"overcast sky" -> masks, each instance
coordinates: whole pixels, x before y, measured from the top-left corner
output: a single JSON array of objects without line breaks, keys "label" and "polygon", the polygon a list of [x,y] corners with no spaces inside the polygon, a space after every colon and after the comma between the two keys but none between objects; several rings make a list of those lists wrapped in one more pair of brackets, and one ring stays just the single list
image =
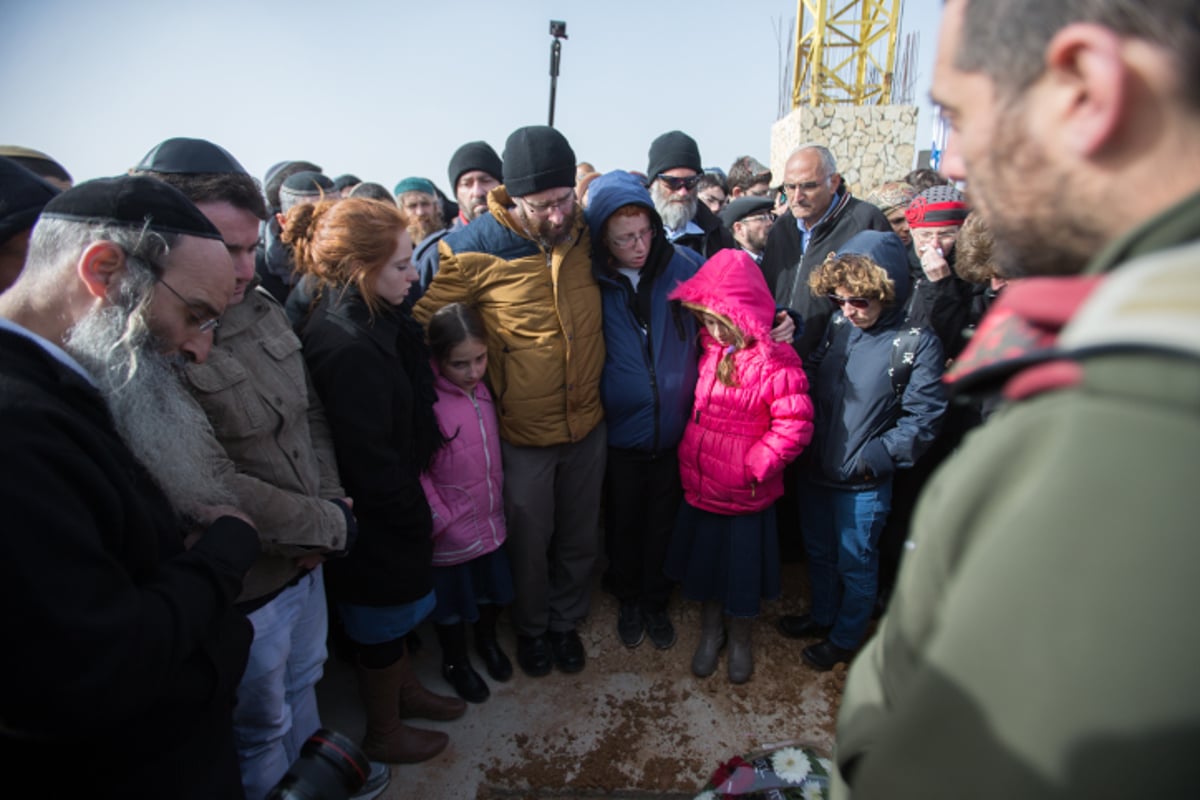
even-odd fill
[{"label": "overcast sky", "polygon": [[[348,172],[390,187],[407,175],[425,175],[447,190],[446,166],[453,151],[466,140],[485,139],[499,152],[514,128],[548,122],[551,18],[567,21],[554,119],[578,155],[603,171],[618,168],[645,170],[649,142],[661,132],[680,128],[697,139],[705,165],[726,168],[742,153],[769,161],[770,127],[778,116],[781,54],[776,31],[786,42],[797,13],[795,0],[640,0],[576,1],[300,0],[267,3],[256,0],[112,0],[4,0],[0,55],[0,142],[45,150],[80,180],[123,172],[161,140],[177,135],[207,138],[227,148],[258,178],[276,161],[307,158],[333,176]],[[941,0],[904,0],[904,32],[919,31],[921,48],[915,95],[921,108],[917,149],[929,147],[931,110],[926,99]]]}]

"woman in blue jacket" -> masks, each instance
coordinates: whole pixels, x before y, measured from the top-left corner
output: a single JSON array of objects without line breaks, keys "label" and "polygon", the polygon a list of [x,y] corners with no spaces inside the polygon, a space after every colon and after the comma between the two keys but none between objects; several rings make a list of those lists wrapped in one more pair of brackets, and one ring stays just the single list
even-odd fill
[{"label": "woman in blue jacket", "polygon": [[619,600],[618,633],[625,646],[637,647],[647,633],[660,650],[671,647],[677,637],[666,610],[672,585],[662,572],[672,527],[682,499],[676,450],[691,408],[697,373],[697,329],[693,316],[667,301],[668,293],[698,270],[701,258],[693,252],[670,244],[649,194],[640,180],[627,172],[613,171],[591,181],[586,215],[593,241],[593,271],[601,289],[606,356],[601,384],[601,398],[608,426],[608,455],[604,512],[611,588]]},{"label": "woman in blue jacket", "polygon": [[804,660],[821,671],[850,660],[865,635],[878,588],[879,537],[890,508],[893,477],[897,469],[910,468],[934,440],[947,404],[942,384],[943,360],[941,342],[932,330],[905,325],[905,308],[911,290],[906,250],[894,232],[864,231],[852,237],[809,278],[813,294],[827,296],[836,308],[821,342],[804,365],[814,403],[815,430],[798,493],[802,533],[808,561],[812,598],[811,614],[780,618],[781,632],[794,638],[819,637],[823,640],[802,650]]}]

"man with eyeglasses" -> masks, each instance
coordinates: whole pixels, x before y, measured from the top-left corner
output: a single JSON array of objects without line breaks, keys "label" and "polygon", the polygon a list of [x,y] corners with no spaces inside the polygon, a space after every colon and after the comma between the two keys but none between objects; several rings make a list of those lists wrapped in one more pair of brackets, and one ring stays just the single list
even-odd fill
[{"label": "man with eyeglasses", "polygon": [[[322,562],[327,554],[348,550],[357,526],[340,483],[332,441],[320,403],[309,382],[299,342],[280,304],[261,284],[255,273],[255,252],[267,210],[256,181],[227,150],[207,140],[177,137],[154,146],[133,171],[157,178],[181,190],[218,229],[234,264],[235,286],[208,360],[184,366],[180,375],[210,425],[211,467],[230,488],[239,506],[252,515],[259,530],[261,552],[247,575],[236,607],[253,623],[254,637],[246,670],[239,684],[234,720],[243,786],[248,800],[264,797],[298,757],[304,740],[321,726],[315,690],[326,659],[327,617]],[[366,798],[380,793],[390,777],[386,765],[374,764]]]},{"label": "man with eyeglasses", "polygon": [[599,291],[591,269],[591,239],[574,193],[576,157],[564,135],[549,126],[528,126],[510,134],[503,152],[503,184],[488,193],[488,214],[441,239],[439,269],[413,313],[424,325],[438,308],[455,301],[473,305],[482,313],[489,332],[487,381],[497,401],[505,474],[505,505],[509,534],[507,546],[518,596],[509,612],[518,638],[517,661],[525,673],[538,678],[555,667],[568,674],[584,669],[586,656],[575,626],[586,616],[590,604],[591,576],[599,551],[600,492],[605,466],[606,432],[598,387],[605,357]]},{"label": "man with eyeglasses", "polygon": [[721,211],[719,216],[724,226],[729,229],[737,246],[747,252],[761,266],[764,251],[769,234],[775,222],[775,216],[772,210],[774,203],[769,197],[743,196],[733,201]]},{"label": "man with eyeglasses", "polygon": [[832,307],[821,298],[814,298],[808,290],[809,275],[827,256],[855,234],[863,230],[892,231],[891,226],[878,208],[851,196],[837,171],[836,161],[828,148],[815,144],[803,144],[792,151],[785,164],[783,190],[787,197],[788,211],[774,225],[767,241],[761,264],[768,284],[773,287],[777,305],[796,310],[804,319],[803,331],[796,345],[799,355],[804,359],[819,342],[832,312]]},{"label": "man with eyeglasses", "polygon": [[0,762],[8,769],[33,770],[54,795],[197,798],[242,797],[232,726],[235,687],[244,667],[252,630],[232,606],[259,548],[257,533],[223,485],[206,470],[205,418],[192,404],[175,375],[176,362],[207,360],[215,326],[235,288],[234,269],[219,231],[180,191],[149,177],[125,176],[85,182],[49,200],[33,230],[26,266],[15,284],[0,298],[0,434],[6,446],[0,465],[0,502],[5,510],[5,535],[0,538],[0,589],[7,609],[2,631],[9,650],[0,664]]},{"label": "man with eyeglasses", "polygon": [[678,130],[662,134],[650,144],[647,184],[657,211],[663,222],[668,241],[692,249],[706,259],[721,249],[735,246],[729,232],[707,205],[699,202],[697,188],[703,169],[698,147],[694,139]]}]

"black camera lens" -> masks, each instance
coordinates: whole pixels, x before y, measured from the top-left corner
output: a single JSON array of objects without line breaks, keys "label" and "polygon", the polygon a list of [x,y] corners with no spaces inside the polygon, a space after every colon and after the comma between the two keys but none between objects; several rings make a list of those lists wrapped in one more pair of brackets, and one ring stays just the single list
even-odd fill
[{"label": "black camera lens", "polygon": [[267,800],[346,800],[357,792],[365,783],[370,771],[370,762],[357,745],[347,737],[335,731],[322,728],[311,735],[305,742],[298,757],[285,775],[267,796]]}]

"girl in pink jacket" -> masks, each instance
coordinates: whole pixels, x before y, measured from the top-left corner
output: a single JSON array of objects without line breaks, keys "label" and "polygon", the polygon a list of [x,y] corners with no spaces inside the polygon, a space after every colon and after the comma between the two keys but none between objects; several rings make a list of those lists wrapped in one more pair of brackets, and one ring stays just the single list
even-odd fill
[{"label": "girl in pink jacket", "polygon": [[490,393],[483,381],[487,366],[486,330],[479,314],[472,308],[456,302],[443,307],[432,316],[427,329],[438,395],[434,410],[446,442],[435,456],[429,470],[420,478],[433,514],[433,580],[438,602],[431,616],[442,648],[444,677],[466,702],[483,702],[491,694],[487,685],[471,665],[467,652],[466,622],[474,622],[475,649],[493,680],[507,681],[513,666],[496,641],[496,622],[501,606],[512,601],[514,592],[509,563],[502,547],[506,534],[503,499],[503,478],[497,417]]},{"label": "girl in pink jacket", "polygon": [[749,639],[752,620],[759,614],[761,598],[775,599],[781,590],[774,503],[783,493],[783,467],[798,456],[811,437],[813,408],[799,357],[789,344],[773,342],[769,335],[775,313],[774,301],[758,266],[743,250],[721,250],[670,294],[700,318],[702,351],[692,413],[678,450],[685,501],[673,534],[666,569],[668,576],[680,582],[685,597],[703,602],[701,636],[691,667],[700,678],[713,673],[726,638],[721,614],[730,615],[728,677],[733,684],[746,682],[754,669]]}]

